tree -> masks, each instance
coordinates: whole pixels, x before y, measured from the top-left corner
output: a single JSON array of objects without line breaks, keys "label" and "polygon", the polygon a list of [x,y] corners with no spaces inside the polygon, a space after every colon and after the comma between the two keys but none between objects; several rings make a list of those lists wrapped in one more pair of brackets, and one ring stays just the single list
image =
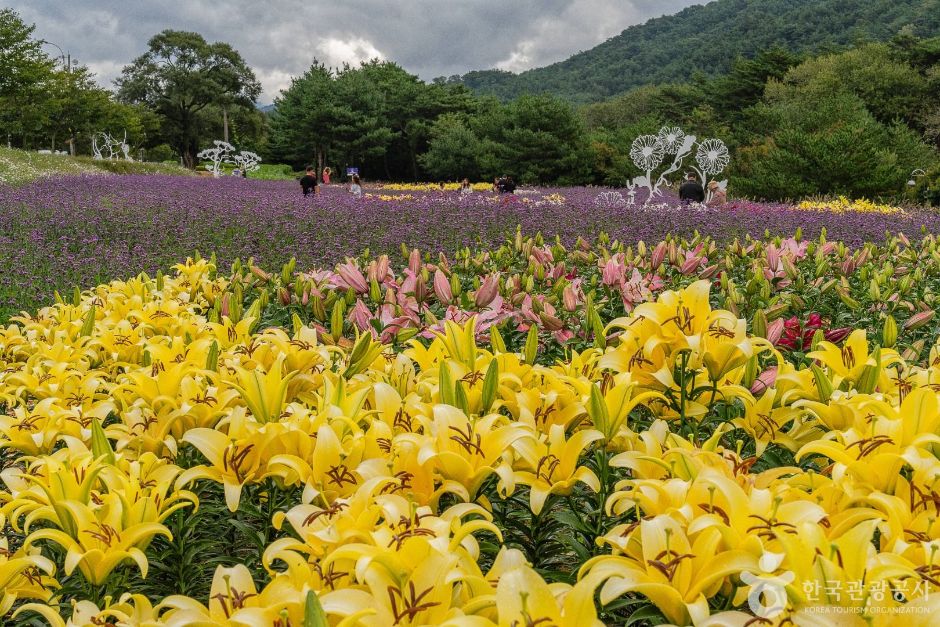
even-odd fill
[{"label": "tree", "polygon": [[272,161],[286,161],[298,168],[314,160],[319,173],[325,166],[334,142],[337,93],[335,89],[332,71],[315,60],[310,68],[301,76],[292,79],[290,87],[282,92],[275,102],[275,109],[271,116],[271,128],[268,155]]},{"label": "tree", "polygon": [[149,40],[147,52],[123,68],[122,75],[117,81],[119,98],[124,102],[145,104],[162,116],[165,138],[181,155],[186,166],[195,167],[200,138],[199,113],[211,105],[222,107],[252,107],[261,90],[260,85],[251,69],[235,49],[225,42],[207,43],[199,33],[165,30]]},{"label": "tree", "polygon": [[439,117],[431,127],[429,147],[427,151],[417,158],[421,165],[434,179],[451,180],[459,180],[466,178],[477,180],[480,175],[480,166],[478,158],[482,148],[480,140],[468,126],[462,116],[455,114],[446,114]]},{"label": "tree", "polygon": [[0,129],[6,133],[8,145],[13,135],[19,136],[38,133],[47,118],[45,110],[40,105],[45,98],[44,86],[52,77],[54,64],[41,49],[42,42],[33,38],[35,26],[24,23],[18,14],[10,9],[1,9],[0,14]]},{"label": "tree", "polygon": [[520,182],[533,183],[556,182],[566,184],[583,182],[588,176],[588,154],[582,124],[569,105],[558,98],[542,95],[524,95],[503,107],[491,107],[475,119],[480,136],[484,139],[481,163],[485,175],[513,174]]},{"label": "tree", "polygon": [[876,120],[860,97],[842,91],[820,99],[792,101],[766,106],[764,113],[770,133],[763,139],[742,151],[734,183],[737,194],[764,199],[797,198],[815,194],[875,197],[900,192],[917,162],[928,162],[933,158],[931,149],[922,143],[915,133],[902,124],[883,125]]}]

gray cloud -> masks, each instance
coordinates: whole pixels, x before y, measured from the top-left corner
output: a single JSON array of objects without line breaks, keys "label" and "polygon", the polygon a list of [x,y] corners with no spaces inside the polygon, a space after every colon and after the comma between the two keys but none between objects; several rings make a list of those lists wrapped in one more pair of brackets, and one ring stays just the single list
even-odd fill
[{"label": "gray cloud", "polygon": [[377,56],[394,61],[425,79],[496,67],[517,71],[549,64],[589,48],[633,25],[660,15],[672,13],[697,2],[684,0],[359,0],[336,1],[246,0],[167,0],[156,2],[104,0],[73,0],[64,8],[62,0],[7,0],[26,21],[37,24],[37,36],[52,41],[97,73],[101,83],[109,86],[124,65],[145,51],[147,39],[165,28],[198,31],[211,41],[227,41],[237,48],[254,69],[265,90],[264,100],[270,101],[316,58],[332,66]]}]

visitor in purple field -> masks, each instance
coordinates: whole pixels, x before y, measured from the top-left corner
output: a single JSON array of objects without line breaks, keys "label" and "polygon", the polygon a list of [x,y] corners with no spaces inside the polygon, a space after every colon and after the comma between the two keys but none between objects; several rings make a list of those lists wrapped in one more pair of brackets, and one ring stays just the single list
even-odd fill
[{"label": "visitor in purple field", "polygon": [[305,171],[305,175],[300,180],[300,184],[302,188],[303,194],[305,197],[313,194],[319,194],[319,188],[316,173],[315,175],[315,170],[312,166],[308,166]]},{"label": "visitor in purple field", "polygon": [[353,174],[350,183],[348,187],[348,191],[354,196],[358,198],[362,196],[362,189],[360,181],[358,174]]},{"label": "visitor in purple field", "polygon": [[469,195],[473,193],[473,189],[470,183],[468,178],[464,178],[461,182],[459,191],[462,197],[463,196]]},{"label": "visitor in purple field", "polygon": [[442,196],[445,195],[446,191],[446,184],[444,181],[440,181],[439,184],[439,191]]},{"label": "visitor in purple field", "polygon": [[716,206],[724,205],[727,201],[727,193],[718,182],[713,180],[708,185],[710,196],[709,204]]},{"label": "visitor in purple field", "polygon": [[686,177],[686,181],[679,187],[679,198],[684,204],[699,203],[704,202],[706,195],[703,187],[694,173],[689,173]]},{"label": "visitor in purple field", "polygon": [[327,186],[330,184],[331,168],[326,166],[323,170],[322,175],[323,185]]}]

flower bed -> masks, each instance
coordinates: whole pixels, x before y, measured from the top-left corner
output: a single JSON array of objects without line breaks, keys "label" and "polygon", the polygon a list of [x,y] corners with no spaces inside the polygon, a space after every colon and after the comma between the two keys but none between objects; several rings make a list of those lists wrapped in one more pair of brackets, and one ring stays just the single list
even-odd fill
[{"label": "flower bed", "polygon": [[107,283],[17,320],[0,333],[0,460],[0,616],[12,624],[40,617],[49,624],[232,625],[465,625],[649,623],[737,625],[859,616],[927,621],[937,611],[940,412],[932,314],[940,256],[931,237],[915,247],[901,237],[855,249],[824,240],[716,242],[674,239],[654,246],[545,242],[520,236],[498,249],[431,257],[410,250],[398,268],[384,256],[344,262],[329,271],[288,264],[277,274],[240,262],[227,274],[203,258],[176,266],[175,273]]},{"label": "flower bed", "polygon": [[[806,239],[815,239],[825,226],[829,237],[855,249],[867,242],[882,242],[886,232],[900,232],[919,240],[924,226],[929,233],[940,232],[940,216],[917,209],[895,214],[798,210],[785,205],[734,202],[720,209],[699,210],[680,206],[672,197],[664,196],[663,203],[647,208],[623,205],[620,191],[603,198],[604,190],[588,188],[548,189],[506,197],[478,192],[464,198],[457,193],[376,191],[374,198],[354,199],[338,186],[325,188],[318,197],[303,199],[295,182],[246,180],[229,177],[217,180],[156,176],[99,176],[95,177],[61,177],[14,188],[0,186],[0,265],[10,270],[0,274],[0,321],[23,310],[32,311],[52,301],[54,290],[86,289],[109,280],[167,268],[197,251],[217,253],[220,264],[228,267],[235,259],[253,257],[262,267],[279,267],[295,255],[300,268],[329,266],[368,249],[374,255],[397,253],[403,242],[424,251],[452,254],[463,248],[496,249],[520,227],[528,235],[541,231],[549,242],[557,235],[570,248],[580,235],[589,241],[606,232],[611,241],[654,244],[669,235],[691,238],[697,232],[724,244],[750,234],[792,236],[800,226]],[[410,199],[392,202],[378,196],[411,195]]]}]

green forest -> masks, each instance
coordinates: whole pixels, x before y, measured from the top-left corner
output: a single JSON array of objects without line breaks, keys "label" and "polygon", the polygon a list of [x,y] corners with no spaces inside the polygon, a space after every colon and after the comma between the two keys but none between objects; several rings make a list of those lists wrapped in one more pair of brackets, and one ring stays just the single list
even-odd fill
[{"label": "green forest", "polygon": [[903,30],[919,36],[940,35],[940,4],[935,0],[720,0],[690,7],[676,14],[659,18],[631,27],[600,45],[558,63],[516,74],[498,70],[477,71],[448,78],[448,82],[460,82],[483,94],[491,94],[505,101],[526,93],[550,93],[576,103],[597,102],[644,85],[688,82],[698,75],[714,77],[726,74],[740,57],[751,58],[761,51],[776,47],[798,53],[812,55],[839,50],[864,42],[887,41]]},{"label": "green forest", "polygon": [[[209,42],[196,32],[165,31],[152,37],[144,54],[128,62],[113,89],[101,88],[85,66],[60,63],[13,10],[0,10],[0,135],[12,147],[89,153],[94,132],[126,133],[134,156],[198,167],[197,152],[218,138],[261,154],[267,163],[284,163],[293,169],[355,166],[371,180],[487,180],[507,174],[526,184],[620,186],[638,174],[628,156],[634,138],[671,124],[697,135],[724,139],[732,153],[729,190],[733,196],[772,200],[818,195],[890,197],[940,205],[940,18],[925,9],[937,2],[795,2],[721,0],[628,30],[584,55],[600,54],[591,71],[616,66],[616,59],[638,60],[640,52],[614,43],[645,38],[641,53],[660,50],[657,76],[623,65],[619,71],[622,89],[610,83],[585,103],[572,102],[561,88],[504,99],[468,88],[469,81],[447,79],[425,82],[393,62],[375,60],[353,67],[329,68],[315,60],[264,112],[256,104],[261,85],[239,52],[225,42]],[[814,28],[789,28],[800,36],[782,35],[781,19],[799,15]],[[845,26],[857,20],[879,24],[878,32],[856,32],[848,43]],[[707,42],[681,30],[697,19]],[[882,20],[870,19],[875,6],[883,6]],[[753,32],[729,30],[753,24]],[[665,56],[667,40],[676,52]],[[592,81],[587,69],[576,74]]]}]

